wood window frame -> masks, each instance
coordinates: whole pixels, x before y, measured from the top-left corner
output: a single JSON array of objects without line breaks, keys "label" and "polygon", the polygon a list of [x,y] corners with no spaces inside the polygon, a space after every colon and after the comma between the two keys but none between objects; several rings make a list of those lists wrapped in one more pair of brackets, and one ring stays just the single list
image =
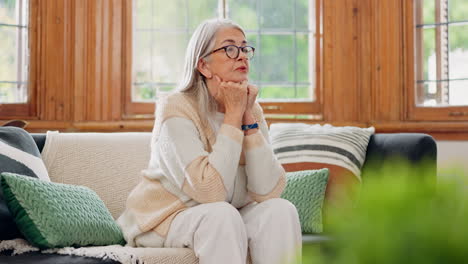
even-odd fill
[{"label": "wood window frame", "polygon": [[[422,49],[416,48],[416,43],[421,43],[422,33],[414,29],[416,23],[418,23],[416,13],[421,14],[423,6],[421,1],[418,0],[404,1],[404,12],[405,22],[404,24],[405,50],[406,81],[407,106],[407,120],[412,121],[468,121],[468,106],[449,106],[429,107],[417,105],[418,101],[418,94],[422,94],[423,85],[416,86],[416,77],[421,75],[415,63],[421,64],[423,59]],[[441,87],[438,88],[437,100],[441,100],[442,94],[440,95]],[[436,2],[436,14],[441,13],[437,1]],[[437,66],[437,76],[441,76],[441,69]],[[436,38],[442,33],[438,29],[436,33]],[[442,52],[440,48],[436,48],[436,52]],[[438,60],[437,65],[441,64]]]},{"label": "wood window frame", "polygon": [[[323,7],[322,0],[315,0],[315,13],[316,25],[315,42],[315,61],[316,65],[315,70],[316,77],[315,80],[315,101],[294,101],[290,102],[280,101],[269,101],[263,100],[260,103],[266,115],[293,115],[293,119],[284,118],[288,121],[315,120],[323,120],[322,109],[323,95],[323,75],[322,71],[323,65]],[[124,48],[123,46],[124,55],[123,70],[124,76],[123,80],[124,92],[124,108],[123,119],[154,119],[155,103],[137,102],[132,102],[132,40],[133,36],[132,31],[132,10],[133,0],[124,0],[123,17],[124,19],[123,24]],[[284,120],[280,117],[276,118],[270,117],[266,118],[273,120]],[[309,116],[306,118],[302,117],[305,115]],[[310,15],[308,19],[313,19]]]},{"label": "wood window frame", "polygon": [[28,42],[30,55],[29,60],[29,64],[27,102],[23,103],[16,103],[0,104],[0,119],[37,119],[37,79],[39,67],[38,62],[39,64],[38,56],[40,47],[38,39],[40,38],[40,30],[39,23],[41,19],[40,4],[40,0],[29,0],[29,17],[28,21],[29,25],[28,34]]}]

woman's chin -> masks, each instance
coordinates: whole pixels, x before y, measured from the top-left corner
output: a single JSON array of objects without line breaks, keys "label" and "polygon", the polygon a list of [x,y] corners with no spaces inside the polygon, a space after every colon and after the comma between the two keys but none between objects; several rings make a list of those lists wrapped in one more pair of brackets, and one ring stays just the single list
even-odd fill
[{"label": "woman's chin", "polygon": [[247,80],[248,80],[248,73],[239,73],[235,74],[235,76],[233,76],[231,81],[236,82],[241,82]]}]

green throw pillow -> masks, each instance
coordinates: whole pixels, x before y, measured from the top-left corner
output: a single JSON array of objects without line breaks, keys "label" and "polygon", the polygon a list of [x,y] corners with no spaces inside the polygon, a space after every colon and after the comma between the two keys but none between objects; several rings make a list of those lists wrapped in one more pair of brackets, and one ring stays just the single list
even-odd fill
[{"label": "green throw pillow", "polygon": [[43,249],[47,248],[94,245],[98,246],[114,244],[125,244],[121,231],[103,202],[96,193],[87,187],[48,182],[7,172],[1,174],[1,184],[7,204],[19,229],[31,244]]},{"label": "green throw pillow", "polygon": [[303,233],[320,233],[323,231],[322,218],[322,208],[329,175],[329,170],[325,168],[326,169],[314,170],[308,170],[293,172],[289,172],[286,174],[287,184],[281,196],[283,198],[291,202],[296,206],[299,216],[301,227]]}]

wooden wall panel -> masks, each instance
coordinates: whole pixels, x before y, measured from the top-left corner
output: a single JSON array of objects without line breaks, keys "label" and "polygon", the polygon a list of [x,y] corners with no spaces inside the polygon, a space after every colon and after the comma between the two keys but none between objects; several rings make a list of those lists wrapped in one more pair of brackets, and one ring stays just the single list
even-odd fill
[{"label": "wooden wall panel", "polygon": [[74,0],[74,35],[72,36],[75,40],[73,47],[75,58],[73,62],[74,67],[73,90],[75,104],[73,116],[75,121],[79,122],[86,121],[101,121],[120,120],[122,113],[122,70],[123,55],[122,46],[122,0],[86,0],[82,1]]},{"label": "wooden wall panel", "polygon": [[62,1],[46,0],[40,2],[40,6],[43,18],[40,25],[42,33],[40,41],[42,42],[40,51],[42,59],[40,64],[41,70],[39,76],[39,89],[38,89],[40,105],[40,119],[62,121],[71,119],[71,94],[69,89],[71,74],[71,68],[69,63],[71,54],[69,34],[71,29],[71,16],[70,1]]},{"label": "wooden wall panel", "polygon": [[111,15],[109,19],[110,23],[110,32],[109,43],[112,47],[108,49],[109,55],[108,65],[110,66],[108,80],[108,94],[109,106],[107,111],[108,115],[108,120],[120,120],[122,116],[124,101],[123,91],[124,69],[123,65],[124,61],[124,53],[122,41],[123,37],[123,0],[113,0],[110,6]]},{"label": "wooden wall panel", "polygon": [[403,0],[381,0],[377,1],[373,1],[374,9],[374,15],[373,20],[375,29],[373,34],[374,38],[374,43],[373,50],[375,61],[372,87],[374,92],[375,108],[373,120],[384,121],[399,121],[404,120],[404,110],[405,98],[403,93],[404,87],[404,70],[403,59],[404,55],[403,48],[403,24],[404,18],[402,17],[403,11],[402,6]]},{"label": "wooden wall panel", "polygon": [[324,119],[336,121],[355,121],[359,119],[359,95],[356,91],[358,84],[358,47],[358,0],[338,0],[334,1],[324,1],[324,86],[323,90],[324,98]]},{"label": "wooden wall panel", "polygon": [[78,121],[82,121],[86,120],[86,102],[87,94],[86,96],[87,78],[87,62],[86,58],[87,50],[87,44],[88,12],[88,1],[73,1],[74,7],[74,29],[73,40],[74,58],[73,64],[74,66],[74,75],[72,88],[74,95],[74,103],[73,120]]},{"label": "wooden wall panel", "polygon": [[375,101],[373,100],[372,77],[373,79],[374,59],[373,52],[374,44],[372,40],[372,35],[374,31],[373,22],[374,17],[373,10],[373,3],[376,1],[370,0],[360,0],[357,12],[358,12],[358,53],[357,57],[358,65],[358,80],[357,84],[359,103],[358,101],[359,109],[359,122],[368,122],[372,120],[375,106]]}]

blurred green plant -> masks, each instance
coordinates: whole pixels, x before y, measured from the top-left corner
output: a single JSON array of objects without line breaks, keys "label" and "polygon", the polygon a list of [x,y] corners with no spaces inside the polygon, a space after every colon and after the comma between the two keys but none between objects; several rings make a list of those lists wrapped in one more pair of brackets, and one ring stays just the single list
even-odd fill
[{"label": "blurred green plant", "polygon": [[372,177],[364,178],[358,201],[354,204],[332,213],[328,230],[331,240],[319,247],[306,244],[303,249],[303,264],[314,263],[341,264],[410,263],[414,264],[451,263],[468,263],[468,197],[466,193],[467,185],[466,178],[456,177],[439,178],[436,185],[433,175],[429,175],[430,170],[419,170],[422,174],[412,175],[413,171],[409,165],[403,162],[394,162],[377,171]]}]

